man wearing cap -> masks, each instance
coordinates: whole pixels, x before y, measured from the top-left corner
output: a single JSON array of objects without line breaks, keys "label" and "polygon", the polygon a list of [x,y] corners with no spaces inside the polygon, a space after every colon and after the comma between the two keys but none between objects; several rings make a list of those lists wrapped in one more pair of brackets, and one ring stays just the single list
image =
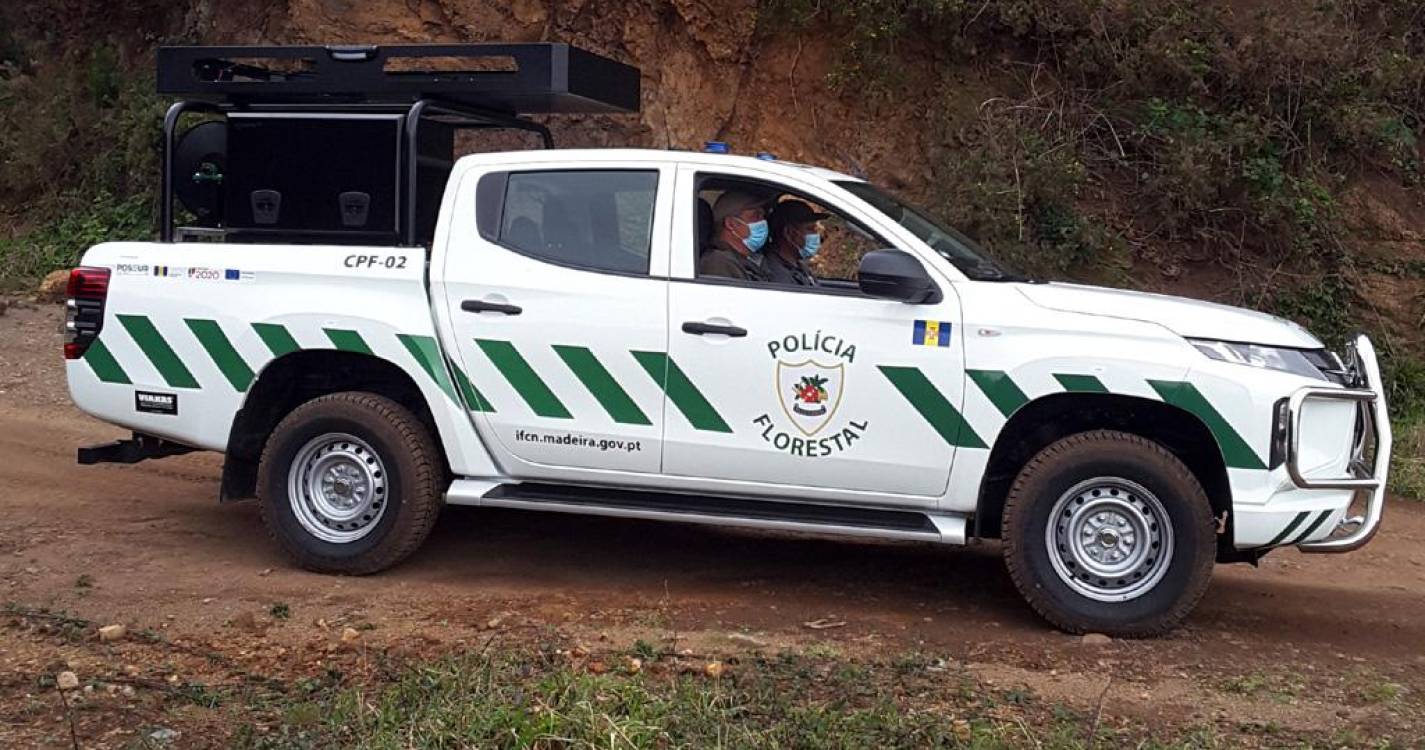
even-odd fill
[{"label": "man wearing cap", "polygon": [[818,223],[830,214],[817,212],[805,202],[793,199],[780,201],[772,210],[769,222],[773,245],[765,254],[763,266],[770,282],[781,284],[803,286],[817,286],[816,278],[806,262],[819,251],[821,237]]},{"label": "man wearing cap", "polygon": [[723,193],[713,205],[714,235],[709,248],[701,256],[698,268],[698,276],[714,276],[751,281],[767,281],[767,276],[759,254],[768,239],[769,231],[764,208],[764,200],[742,191],[730,190]]}]

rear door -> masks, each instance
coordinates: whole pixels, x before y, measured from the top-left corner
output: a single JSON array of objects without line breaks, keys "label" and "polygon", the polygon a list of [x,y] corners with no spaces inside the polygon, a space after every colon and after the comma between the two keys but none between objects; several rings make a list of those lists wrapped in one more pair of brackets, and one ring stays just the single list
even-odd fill
[{"label": "rear door", "polygon": [[657,165],[592,167],[581,165],[541,164],[536,168],[471,169],[461,180],[443,268],[445,311],[455,342],[458,387],[488,443],[521,477],[557,476],[562,468],[600,469],[650,473],[661,469],[663,393],[639,359],[640,352],[662,352],[666,346],[668,210],[671,199],[672,170]]}]

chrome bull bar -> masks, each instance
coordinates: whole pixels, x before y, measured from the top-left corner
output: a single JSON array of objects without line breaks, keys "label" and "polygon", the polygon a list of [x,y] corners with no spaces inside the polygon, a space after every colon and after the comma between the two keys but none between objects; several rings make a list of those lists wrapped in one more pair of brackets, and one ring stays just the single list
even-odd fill
[{"label": "chrome bull bar", "polygon": [[[1382,518],[1392,441],[1391,428],[1380,370],[1374,346],[1368,337],[1361,333],[1348,345],[1347,360],[1356,381],[1351,388],[1303,387],[1289,396],[1285,465],[1290,477],[1297,487],[1304,489],[1346,489],[1368,494],[1365,515],[1343,518],[1332,532],[1350,528],[1346,535],[1297,545],[1301,551],[1315,553],[1342,553],[1356,550],[1368,543],[1378,530]],[[1305,477],[1300,465],[1301,418],[1303,405],[1310,400],[1327,401],[1350,401],[1360,405],[1358,411],[1364,423],[1353,447],[1348,477]],[[1366,463],[1367,436],[1373,445],[1374,454],[1368,467]]]}]

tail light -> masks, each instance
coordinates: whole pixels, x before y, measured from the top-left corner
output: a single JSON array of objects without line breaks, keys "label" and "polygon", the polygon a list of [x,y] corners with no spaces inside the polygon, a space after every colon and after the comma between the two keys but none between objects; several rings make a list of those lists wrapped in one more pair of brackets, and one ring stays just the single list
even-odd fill
[{"label": "tail light", "polygon": [[67,286],[64,352],[64,357],[71,360],[80,358],[97,338],[102,327],[111,271],[105,268],[79,267],[71,271]]}]

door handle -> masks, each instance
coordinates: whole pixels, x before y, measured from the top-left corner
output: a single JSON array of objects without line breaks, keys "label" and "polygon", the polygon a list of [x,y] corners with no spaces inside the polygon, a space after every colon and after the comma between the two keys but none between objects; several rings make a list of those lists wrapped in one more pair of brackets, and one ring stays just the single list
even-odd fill
[{"label": "door handle", "polygon": [[732,337],[743,337],[747,336],[747,330],[737,326],[712,324],[694,321],[690,321],[682,323],[682,330],[686,333],[697,335],[716,334]]},{"label": "door handle", "polygon": [[498,312],[507,315],[518,315],[522,313],[522,308],[516,305],[501,303],[489,302],[481,300],[463,300],[460,307],[463,311],[476,313],[489,311],[490,312]]}]

